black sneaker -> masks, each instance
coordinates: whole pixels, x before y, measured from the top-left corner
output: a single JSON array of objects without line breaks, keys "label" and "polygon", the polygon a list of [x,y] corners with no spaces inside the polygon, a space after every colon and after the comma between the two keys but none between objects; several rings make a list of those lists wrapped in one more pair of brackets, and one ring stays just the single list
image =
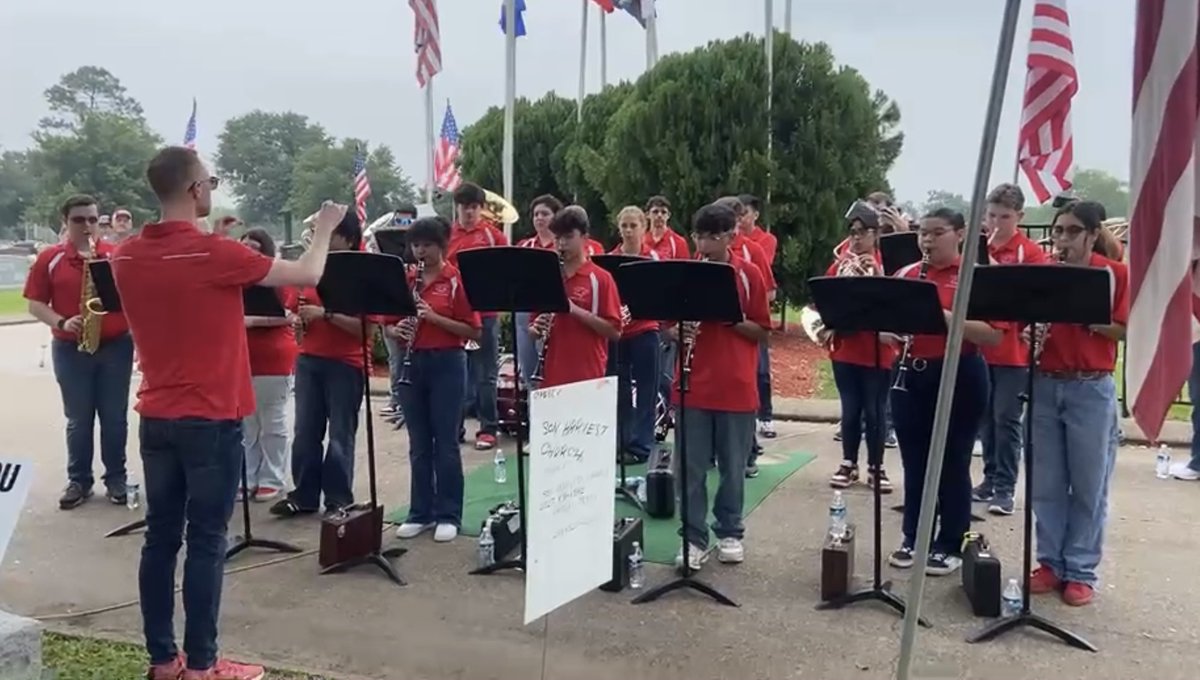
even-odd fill
[{"label": "black sneaker", "polygon": [[885,447],[889,449],[893,449],[898,447],[898,442],[894,431],[890,431],[887,436],[884,443]]},{"label": "black sneaker", "polygon": [[880,494],[885,495],[893,492],[893,486],[889,479],[885,470],[881,469],[869,468],[867,486],[873,490],[875,482],[875,477],[877,474],[879,478]]},{"label": "black sneaker", "polygon": [[903,545],[888,556],[888,562],[892,567],[903,569],[911,568],[913,565],[913,548]]},{"label": "black sneaker", "polygon": [[745,470],[745,478],[754,478],[758,477],[760,471],[756,463],[754,462],[748,464]]},{"label": "black sneaker", "polygon": [[927,575],[934,576],[945,576],[953,573],[961,567],[962,561],[960,557],[940,552],[932,552],[928,558],[925,571]]},{"label": "black sneaker", "polygon": [[105,495],[109,502],[115,505],[127,505],[127,489],[123,486],[118,487],[108,487]]},{"label": "black sneaker", "polygon": [[1012,493],[1002,492],[1004,493],[996,493],[992,499],[988,509],[991,514],[1000,515],[1012,515],[1014,512],[1014,499]]},{"label": "black sneaker", "polygon": [[972,499],[976,502],[988,502],[992,501],[995,495],[993,486],[986,480],[972,490]]},{"label": "black sneaker", "polygon": [[853,484],[859,480],[859,470],[857,466],[848,461],[843,461],[830,480],[830,487],[837,489],[843,489],[848,488]]},{"label": "black sneaker", "polygon": [[80,483],[76,482],[70,482],[65,489],[63,494],[60,498],[59,503],[60,509],[65,510],[76,508],[93,495],[92,489],[84,489]]}]

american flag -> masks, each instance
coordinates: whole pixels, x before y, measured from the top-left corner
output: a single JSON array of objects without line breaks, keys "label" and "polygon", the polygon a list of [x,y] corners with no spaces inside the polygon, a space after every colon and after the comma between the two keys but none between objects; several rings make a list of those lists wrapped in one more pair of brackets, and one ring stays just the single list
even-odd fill
[{"label": "american flag", "polygon": [[361,225],[366,225],[366,202],[372,194],[366,167],[366,156],[361,147],[355,150],[353,173],[354,179],[354,193],[357,215]]},{"label": "american flag", "polygon": [[415,29],[414,42],[417,59],[416,76],[420,86],[425,87],[432,78],[442,70],[440,47],[440,30],[436,4],[436,0],[408,0],[415,17]]},{"label": "american flag", "polygon": [[186,127],[185,135],[183,143],[186,148],[192,149],[196,149],[197,125],[196,117],[197,113],[197,104],[194,97],[192,111]]},{"label": "american flag", "polygon": [[1132,301],[1125,357],[1127,396],[1139,428],[1152,440],[1158,436],[1167,411],[1187,379],[1192,361],[1192,321],[1199,284],[1195,271],[1200,220],[1197,202],[1197,118],[1200,113],[1200,65],[1197,50],[1200,27],[1200,0],[1139,0],[1137,4],[1134,57],[1131,169],[1131,211],[1129,260]]},{"label": "american flag", "polygon": [[1035,4],[1032,30],[1027,61],[1028,68],[1019,138],[1018,160],[1038,201],[1044,203],[1054,195],[1070,188],[1073,162],[1073,138],[1070,119],[1071,101],[1078,89],[1066,0],[1038,0]]},{"label": "american flag", "polygon": [[644,29],[647,27],[647,20],[656,16],[655,0],[613,0],[614,7],[622,10],[634,17]]},{"label": "american flag", "polygon": [[444,191],[454,191],[461,184],[462,180],[456,161],[459,155],[459,131],[451,108],[448,102],[438,144],[434,151],[434,162],[435,184],[438,189]]}]

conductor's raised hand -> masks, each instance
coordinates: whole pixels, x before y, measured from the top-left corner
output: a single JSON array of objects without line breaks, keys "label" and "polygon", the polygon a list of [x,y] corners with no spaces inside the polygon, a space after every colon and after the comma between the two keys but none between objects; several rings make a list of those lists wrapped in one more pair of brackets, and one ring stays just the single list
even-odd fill
[{"label": "conductor's raised hand", "polygon": [[341,222],[348,209],[347,205],[334,203],[330,201],[325,201],[322,205],[314,221],[314,230],[328,234],[332,232]]}]

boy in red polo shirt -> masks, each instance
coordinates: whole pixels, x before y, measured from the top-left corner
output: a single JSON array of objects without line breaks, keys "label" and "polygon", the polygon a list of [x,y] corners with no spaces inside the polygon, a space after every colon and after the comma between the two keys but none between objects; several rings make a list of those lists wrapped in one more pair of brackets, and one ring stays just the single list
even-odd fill
[{"label": "boy in red polo shirt", "polygon": [[592,262],[587,254],[587,236],[590,225],[586,212],[580,206],[568,206],[556,214],[550,225],[550,231],[555,235],[563,268],[564,285],[570,304],[570,312],[539,315],[533,322],[531,333],[539,339],[546,338],[543,378],[539,389],[603,377],[606,372],[609,342],[620,338],[621,306],[615,282],[609,273]]},{"label": "boy in red polo shirt", "polygon": [[[648,218],[648,227],[644,238],[649,247],[663,260],[676,259],[689,259],[691,255],[688,240],[672,229],[669,222],[671,206],[666,196],[656,195],[648,199],[645,206],[645,211]],[[674,369],[677,353],[677,343],[664,334],[661,339],[659,392],[663,402],[669,404],[671,397],[671,387],[674,377]]]},{"label": "boy in red polo shirt", "polygon": [[[739,199],[744,208],[744,213],[739,222],[738,230],[741,236],[759,246],[763,253],[765,266],[771,271],[777,252],[777,237],[757,225],[761,215],[762,204],[759,198],[751,194],[741,194]],[[772,439],[776,437],[773,421],[773,413],[769,347],[766,341],[760,345],[759,363],[757,377],[760,403],[758,414],[758,435],[764,438]],[[770,291],[769,296],[773,301],[774,291]],[[771,282],[775,278],[771,273]]]},{"label": "boy in red polo shirt", "polygon": [[[317,217],[311,248],[295,262],[273,260],[223,236],[201,232],[194,222],[209,215],[212,192],[218,184],[192,149],[168,146],[151,159],[146,176],[161,205],[162,222],[145,225],[139,235],[122,243],[112,257],[114,278],[133,337],[139,349],[143,377],[138,392],[139,434],[145,481],[146,531],[138,578],[143,627],[151,665],[146,677],[158,680],[261,680],[264,669],[218,658],[217,631],[228,520],[233,510],[243,454],[242,418],[255,410],[243,314],[243,287],[256,284],[271,287],[316,284],[324,267],[331,232],[347,208],[326,203]],[[182,596],[186,612],[183,656],[176,646],[173,622],[176,563],[186,527],[188,545]]]},{"label": "boy in red polo shirt", "polygon": [[59,507],[65,510],[77,507],[93,495],[94,426],[98,417],[100,428],[100,445],[107,499],[114,504],[126,504],[126,457],[128,400],[133,360],[133,345],[123,313],[115,312],[100,316],[100,345],[94,354],[79,350],[79,334],[83,327],[80,305],[85,259],[110,257],[114,246],[97,238],[98,213],[96,201],[91,196],[77,195],[67,199],[61,209],[65,240],[41,251],[30,269],[24,290],[30,314],[51,328],[53,338],[51,344],[52,363],[61,394],[66,419],[67,467],[68,483],[59,501]]},{"label": "boy in red polo shirt", "polygon": [[[676,437],[676,457],[687,469],[689,487],[679,492],[688,494],[688,517],[683,518],[689,553],[675,557],[678,567],[687,559],[692,570],[699,570],[706,559],[709,533],[706,521],[708,512],[707,473],[715,460],[721,480],[713,503],[714,533],[719,540],[718,560],[730,564],[744,561],[744,527],[742,521],[746,465],[754,443],[755,415],[758,405],[756,378],[757,346],[766,336],[769,319],[766,289],[761,273],[731,250],[730,244],[738,216],[729,206],[717,203],[701,208],[693,218],[693,237],[699,257],[733,267],[744,320],[738,324],[701,323],[696,334],[683,340],[694,343],[686,407],[677,416],[690,433],[685,460]],[[679,370],[672,391],[677,410],[679,401]],[[677,330],[667,330],[667,335],[675,335]]]}]

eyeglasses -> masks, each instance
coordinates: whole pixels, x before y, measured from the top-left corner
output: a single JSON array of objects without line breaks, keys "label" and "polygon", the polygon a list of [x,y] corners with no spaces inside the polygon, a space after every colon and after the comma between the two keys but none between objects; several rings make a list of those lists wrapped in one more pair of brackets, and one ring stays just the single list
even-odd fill
[{"label": "eyeglasses", "polygon": [[211,176],[205,180],[200,180],[192,183],[192,188],[198,188],[207,184],[208,188],[215,191],[218,187],[220,182],[220,178],[216,176]]},{"label": "eyeglasses", "polygon": [[848,230],[849,237],[862,237],[874,232],[874,229],[868,229],[860,227],[853,227]]},{"label": "eyeglasses", "polygon": [[99,222],[99,218],[96,216],[77,216],[79,215],[69,217],[69,223],[77,225],[87,224],[90,225],[95,225]]}]

